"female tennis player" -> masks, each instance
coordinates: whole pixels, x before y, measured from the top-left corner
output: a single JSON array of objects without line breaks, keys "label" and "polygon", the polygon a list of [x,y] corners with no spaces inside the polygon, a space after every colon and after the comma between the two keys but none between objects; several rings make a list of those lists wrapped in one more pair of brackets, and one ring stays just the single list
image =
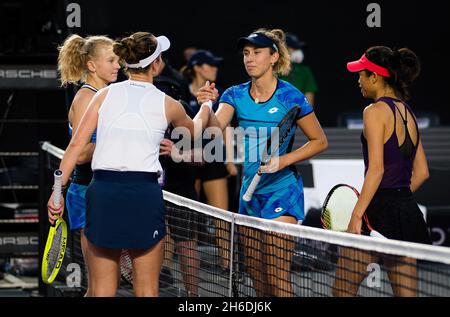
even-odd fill
[{"label": "female tennis player", "polygon": [[[246,192],[260,165],[261,159],[257,153],[258,149],[265,147],[267,138],[270,134],[270,129],[276,126],[292,107],[299,106],[300,110],[295,122],[309,140],[303,147],[292,151],[293,136],[281,145],[278,159],[270,160],[265,166],[261,167],[262,177],[250,201],[246,202],[241,198],[239,212],[242,214],[287,223],[295,224],[304,218],[304,202],[302,181],[293,164],[313,157],[327,148],[327,139],[311,106],[303,94],[290,84],[277,78],[277,74],[286,74],[290,68],[290,60],[283,31],[278,29],[269,30],[259,29],[247,37],[241,38],[238,42],[238,47],[243,51],[243,62],[251,81],[240,85],[234,86],[225,91],[221,97],[218,111],[210,116],[210,125],[224,129],[230,122],[236,112],[239,126],[250,132],[244,134],[245,148],[244,176],[241,191],[241,197]],[[254,282],[257,296],[293,296],[290,271],[294,245],[293,240],[279,234],[266,234],[256,230],[249,229],[244,232],[245,239],[246,267]],[[206,86],[199,90],[198,99],[200,103],[217,97],[216,87]]]},{"label": "female tennis player", "polygon": [[[418,77],[420,70],[419,60],[415,53],[408,49],[393,50],[384,46],[370,47],[360,59],[347,64],[348,71],[359,73],[359,84],[363,96],[375,101],[364,109],[363,116],[364,125],[361,137],[365,167],[365,177],[359,200],[354,208],[347,232],[361,234],[362,217],[366,214],[374,230],[391,239],[429,244],[431,240],[422,214],[412,195],[429,176],[427,161],[422,144],[416,119],[411,108],[405,101],[409,99],[409,86]],[[415,296],[417,287],[415,260],[406,258],[383,260],[388,269],[389,277],[396,296]],[[345,255],[340,258],[340,264],[345,270],[356,273],[347,274],[342,270],[338,270],[334,291],[334,295],[356,295],[359,285],[367,273],[367,268],[353,261],[351,255],[348,260]],[[366,265],[378,261],[375,255],[365,254]]]},{"label": "female tennis player", "polygon": [[[195,186],[199,197],[202,189],[206,197],[207,204],[226,210],[229,210],[228,193],[228,183],[227,176],[237,176],[237,168],[231,160],[225,164],[221,161],[208,161],[203,164],[195,168],[196,176]],[[181,72],[186,77],[190,84],[189,86],[191,97],[189,104],[194,111],[198,111],[199,107],[196,97],[199,88],[204,86],[207,81],[212,82],[216,82],[219,66],[223,63],[223,58],[216,56],[209,51],[203,50],[197,50],[189,59],[186,66],[182,68]],[[221,274],[229,274],[229,226],[222,220],[216,218],[215,223],[216,241],[219,251]],[[204,139],[203,148],[207,145],[209,140]],[[218,103],[213,104],[213,110],[217,110]],[[223,141],[230,142],[226,137]],[[233,146],[228,143],[227,146]]]},{"label": "female tennis player", "polygon": [[[75,134],[81,119],[89,103],[98,90],[105,87],[110,83],[116,81],[120,66],[118,60],[118,56],[114,54],[113,49],[114,41],[104,36],[92,36],[85,38],[78,35],[70,35],[59,48],[58,69],[60,73],[62,86],[66,87],[69,84],[81,84],[80,88],[76,94],[71,104],[68,117],[69,125],[69,133],[71,137]],[[85,196],[88,185],[92,178],[91,161],[95,146],[96,133],[94,132],[89,143],[83,149],[81,154],[78,158],[71,182],[67,192],[66,205],[68,212],[69,225],[71,230],[80,230],[81,242],[81,247],[88,274],[90,274],[89,265],[89,250],[84,232],[86,217],[86,201]],[[90,296],[89,279],[86,296]]]},{"label": "female tennis player", "polygon": [[[206,126],[211,108],[204,104],[193,121],[188,117],[181,104],[155,88],[152,83],[154,74],[158,73],[161,60],[160,54],[170,48],[170,41],[164,36],[156,37],[146,32],[138,32],[115,43],[113,47],[114,52],[125,64],[130,79],[99,90],[92,100],[67,148],[60,167],[63,173],[63,185],[66,184],[79,156],[90,139],[93,132],[97,128],[97,141],[93,156],[92,165],[94,175],[86,193],[87,203],[87,214],[85,232],[90,248],[91,296],[114,296],[119,282],[119,262],[122,248],[128,250],[133,262],[133,285],[136,296],[155,296],[159,294],[158,285],[163,253],[165,230],[165,212],[162,192],[157,180],[161,167],[158,160],[160,142],[169,123],[186,128],[194,136],[194,124]],[[60,216],[63,209],[53,206],[53,193],[48,202],[49,220],[51,223]]]}]

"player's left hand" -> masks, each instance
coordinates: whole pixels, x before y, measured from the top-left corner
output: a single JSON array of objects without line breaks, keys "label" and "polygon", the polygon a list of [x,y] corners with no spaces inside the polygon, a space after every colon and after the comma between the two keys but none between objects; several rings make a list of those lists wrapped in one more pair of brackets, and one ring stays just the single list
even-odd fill
[{"label": "player's left hand", "polygon": [[171,155],[172,147],[174,146],[174,142],[168,139],[162,139],[160,143],[160,151],[159,155]]},{"label": "player's left hand", "polygon": [[348,226],[347,231],[348,233],[361,234],[362,222],[362,218],[355,215],[355,213],[353,213]]},{"label": "player's left hand", "polygon": [[260,172],[263,173],[274,173],[279,171],[286,167],[287,165],[285,158],[282,156],[280,157],[275,157],[270,159],[267,163],[260,167]]},{"label": "player's left hand", "polygon": [[238,170],[235,164],[231,162],[228,162],[226,165],[227,173],[228,171],[229,176],[236,176],[238,174]]}]

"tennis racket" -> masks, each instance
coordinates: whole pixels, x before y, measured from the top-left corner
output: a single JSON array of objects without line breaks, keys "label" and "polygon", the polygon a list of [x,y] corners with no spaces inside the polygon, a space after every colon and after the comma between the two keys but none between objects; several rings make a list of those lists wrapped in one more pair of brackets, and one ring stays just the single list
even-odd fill
[{"label": "tennis racket", "polygon": [[[265,165],[271,158],[278,154],[278,150],[282,144],[287,141],[292,129],[295,129],[295,124],[297,120],[297,115],[300,109],[300,107],[296,105],[291,109],[288,112],[279,123],[276,128],[270,136],[267,141],[265,149],[262,153],[261,162],[261,166]],[[250,201],[257,186],[260,181],[262,173],[261,173],[259,168],[258,171],[253,178],[248,188],[243,196],[243,200],[247,202]],[[272,143],[275,139],[278,141],[272,149]]]},{"label": "tennis racket", "polygon": [[132,260],[128,252],[128,250],[123,249],[121,254],[120,261],[120,269],[121,279],[125,282],[130,285],[133,285],[133,271]]},{"label": "tennis racket", "polygon": [[[41,273],[43,282],[50,285],[56,277],[62,265],[66,249],[67,241],[67,226],[62,217],[59,217],[54,224],[50,226],[42,261],[42,269]],[[54,174],[54,204],[57,208],[60,206],[62,183],[62,171],[56,170]]]},{"label": "tennis racket", "polygon": [[[323,205],[321,215],[321,221],[324,228],[335,231],[346,232],[355,206],[358,200],[359,192],[351,186],[346,184],[338,184],[331,189],[326,198]],[[386,238],[378,232],[372,229],[367,216],[365,213],[363,219],[362,233],[373,237]]]}]

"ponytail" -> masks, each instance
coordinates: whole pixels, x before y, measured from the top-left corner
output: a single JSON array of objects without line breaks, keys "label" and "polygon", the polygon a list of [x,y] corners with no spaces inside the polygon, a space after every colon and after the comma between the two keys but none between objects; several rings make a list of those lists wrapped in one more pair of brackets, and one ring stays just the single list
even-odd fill
[{"label": "ponytail", "polygon": [[368,49],[365,54],[368,59],[374,63],[388,69],[392,76],[384,78],[386,83],[393,88],[400,98],[406,100],[410,99],[410,95],[409,88],[420,73],[420,64],[419,59],[413,51],[407,48],[402,48],[398,50],[391,50],[390,48],[383,46],[376,46]]},{"label": "ponytail", "polygon": [[84,38],[75,34],[68,37],[61,46],[58,47],[59,54],[58,57],[58,69],[60,76],[61,84],[64,88],[69,84],[76,84],[86,80],[88,71],[87,66],[87,62],[95,58],[97,53],[97,50],[100,45],[108,46],[112,46],[114,41],[105,36],[91,36]]}]

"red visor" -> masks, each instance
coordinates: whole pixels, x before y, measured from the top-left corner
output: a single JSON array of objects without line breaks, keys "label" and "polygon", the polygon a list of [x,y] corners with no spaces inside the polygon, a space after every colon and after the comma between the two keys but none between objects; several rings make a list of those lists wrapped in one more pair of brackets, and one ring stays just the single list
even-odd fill
[{"label": "red visor", "polygon": [[389,77],[391,76],[389,72],[386,68],[379,66],[368,60],[364,53],[364,55],[357,61],[347,63],[347,69],[351,72],[358,72],[364,70],[368,70],[373,72],[384,77]]}]

